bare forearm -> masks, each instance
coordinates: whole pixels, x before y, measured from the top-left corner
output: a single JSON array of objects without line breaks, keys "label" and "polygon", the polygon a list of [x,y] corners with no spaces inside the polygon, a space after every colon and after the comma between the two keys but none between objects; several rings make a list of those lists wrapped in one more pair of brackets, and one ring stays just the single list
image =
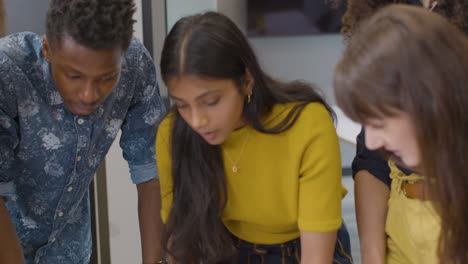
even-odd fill
[{"label": "bare forearm", "polygon": [[333,263],[333,256],[334,248],[337,236],[337,231],[329,232],[311,232],[301,231],[301,264],[312,264]]},{"label": "bare forearm", "polygon": [[163,258],[163,252],[161,244],[161,238],[163,231],[163,226],[160,215],[161,203],[159,180],[154,179],[138,185],[138,203],[139,219],[142,250],[143,263],[155,263]]},{"label": "bare forearm", "polygon": [[386,185],[367,171],[360,171],[356,174],[355,181],[355,200],[356,214],[360,241],[362,261],[363,264],[385,264],[386,248],[386,241],[385,226],[388,207],[389,189]]},{"label": "bare forearm", "polygon": [[0,197],[0,259],[0,263],[5,264],[17,264],[24,263],[23,255],[15,229],[12,223],[5,205],[3,197]]}]

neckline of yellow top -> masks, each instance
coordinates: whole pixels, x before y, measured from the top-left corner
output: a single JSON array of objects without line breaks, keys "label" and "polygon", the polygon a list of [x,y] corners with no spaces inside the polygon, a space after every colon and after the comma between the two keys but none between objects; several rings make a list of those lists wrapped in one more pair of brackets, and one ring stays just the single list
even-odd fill
[{"label": "neckline of yellow top", "polygon": [[238,165],[242,157],[244,151],[249,139],[251,132],[250,130],[247,130],[247,134],[245,137],[245,139],[239,154],[237,161],[234,161],[231,157],[227,150],[224,147],[223,150],[225,152],[226,156],[230,162],[232,166],[231,168],[234,173],[236,173],[239,171],[239,167]]}]

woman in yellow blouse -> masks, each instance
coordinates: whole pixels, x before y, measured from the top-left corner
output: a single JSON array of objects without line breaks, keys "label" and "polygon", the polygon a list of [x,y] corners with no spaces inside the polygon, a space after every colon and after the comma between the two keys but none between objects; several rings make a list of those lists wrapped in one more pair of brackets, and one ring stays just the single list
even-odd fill
[{"label": "woman in yellow blouse", "polygon": [[[360,26],[349,42],[343,55],[336,68],[334,86],[338,104],[350,118],[362,123],[366,131],[365,144],[371,150],[382,149],[389,153],[392,183],[388,206],[385,231],[388,235],[386,264],[415,263],[468,264],[468,181],[465,159],[468,155],[468,116],[465,112],[468,101],[468,40],[465,34],[443,17],[419,7],[399,4],[382,8]],[[395,162],[417,172],[425,178],[415,174],[406,175],[395,167]],[[409,187],[419,181],[425,188]]]},{"label": "woman in yellow blouse", "polygon": [[331,110],[311,86],[300,82],[282,83],[274,80],[262,71],[247,40],[233,22],[221,14],[209,12],[204,14],[186,17],[178,21],[165,40],[161,60],[161,72],[175,106],[161,124],[157,136],[157,161],[160,177],[162,201],[161,216],[167,227],[166,245],[170,258],[176,263],[265,263],[269,264],[290,263],[352,263],[349,251],[349,238],[341,218],[341,200],[347,191],[341,186],[341,167],[338,141],[333,124]]}]

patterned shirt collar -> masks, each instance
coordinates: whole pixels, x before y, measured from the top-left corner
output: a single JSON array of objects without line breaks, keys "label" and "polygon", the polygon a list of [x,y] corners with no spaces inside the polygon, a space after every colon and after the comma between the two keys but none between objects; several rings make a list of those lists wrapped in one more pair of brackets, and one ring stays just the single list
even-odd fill
[{"label": "patterned shirt collar", "polygon": [[42,66],[44,72],[44,76],[46,83],[46,90],[47,88],[46,95],[46,99],[49,105],[53,106],[63,104],[63,100],[55,85],[52,75],[51,70],[50,64],[45,60]]}]

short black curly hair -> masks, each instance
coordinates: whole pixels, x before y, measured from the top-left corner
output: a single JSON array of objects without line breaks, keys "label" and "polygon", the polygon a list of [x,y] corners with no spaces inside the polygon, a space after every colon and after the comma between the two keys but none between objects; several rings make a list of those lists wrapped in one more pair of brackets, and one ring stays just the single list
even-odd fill
[{"label": "short black curly hair", "polygon": [[61,44],[64,36],[68,36],[81,45],[97,50],[112,49],[120,45],[125,52],[130,44],[133,32],[133,25],[135,21],[133,18],[136,8],[133,0],[52,0],[46,18],[46,34],[48,41],[52,46]]}]

